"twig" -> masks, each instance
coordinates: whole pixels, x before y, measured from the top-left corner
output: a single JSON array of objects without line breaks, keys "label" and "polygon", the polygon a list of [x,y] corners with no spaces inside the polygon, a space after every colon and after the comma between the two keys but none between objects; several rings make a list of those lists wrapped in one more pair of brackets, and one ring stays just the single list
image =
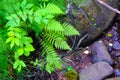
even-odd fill
[{"label": "twig", "polygon": [[88,36],[88,33],[82,37],[79,41],[76,47],[75,46],[75,50],[79,47],[80,43]]},{"label": "twig", "polygon": [[104,2],[100,0],[96,0],[97,2],[108,8],[114,12],[118,13],[119,15],[120,13],[120,11],[119,10],[112,7]]},{"label": "twig", "polygon": [[67,61],[71,62],[74,66],[76,64],[71,60],[65,57],[64,59]]},{"label": "twig", "polygon": [[65,55],[64,53],[61,57],[63,58],[63,57],[71,55],[74,51],[78,50],[79,47],[81,42],[88,36],[88,33],[82,37],[78,42],[77,46],[72,50],[67,51]]}]

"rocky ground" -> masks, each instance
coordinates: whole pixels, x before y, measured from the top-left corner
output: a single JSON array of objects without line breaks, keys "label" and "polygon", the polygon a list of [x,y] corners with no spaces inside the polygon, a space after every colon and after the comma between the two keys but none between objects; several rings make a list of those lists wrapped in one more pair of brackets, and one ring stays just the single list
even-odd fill
[{"label": "rocky ground", "polygon": [[[91,45],[84,48],[80,50],[69,56],[65,57],[67,59],[65,60],[68,66],[72,66],[79,74],[79,80],[120,80],[119,75],[120,77],[120,15],[118,15],[117,19],[113,26],[108,31],[104,32],[104,35],[92,44]],[[64,76],[65,76],[63,71],[59,71],[61,72],[58,72],[59,78],[59,80],[66,80]]]}]

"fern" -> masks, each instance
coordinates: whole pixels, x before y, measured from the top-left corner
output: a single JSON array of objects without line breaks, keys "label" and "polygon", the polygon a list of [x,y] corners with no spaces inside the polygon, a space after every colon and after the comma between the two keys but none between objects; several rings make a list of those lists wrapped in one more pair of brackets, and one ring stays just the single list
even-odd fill
[{"label": "fern", "polygon": [[[0,14],[1,14],[5,17],[1,18],[5,21],[5,29],[7,29],[6,36],[7,34],[6,43],[9,44],[10,50],[13,50],[14,52],[14,59],[15,61],[13,65],[13,68],[19,70],[17,71],[21,71],[22,68],[27,66],[24,61],[19,58],[22,56],[30,56],[30,53],[35,50],[32,44],[33,41],[31,37],[28,35],[30,31],[34,31],[36,35],[36,38],[40,38],[40,43],[42,51],[42,54],[39,55],[46,57],[45,62],[44,61],[46,72],[47,70],[50,74],[53,70],[54,72],[56,68],[60,69],[62,66],[60,60],[61,62],[61,60],[56,50],[57,49],[71,50],[71,49],[67,43],[66,41],[69,36],[79,35],[79,32],[74,29],[73,26],[66,23],[63,23],[63,24],[56,20],[56,17],[60,15],[64,15],[65,14],[58,6],[53,3],[48,3],[53,1],[54,0],[50,0],[42,2],[37,0],[33,1],[35,0],[10,0],[8,1],[8,5],[6,7],[5,5],[7,1],[8,0],[2,0],[0,3],[2,7],[1,9],[0,7]],[[3,22],[1,21],[0,21],[1,23]]]},{"label": "fern", "polygon": [[[74,29],[73,26],[66,23],[61,24],[61,23],[56,20],[55,21],[56,14],[59,15],[63,14],[63,13],[60,9],[60,8],[53,4],[49,3],[45,8],[45,6],[40,8],[40,12],[39,10],[36,12],[34,13],[38,15],[35,16],[40,16],[36,18],[39,18],[35,20],[38,25],[40,25],[42,33],[39,34],[42,40],[41,42],[42,50],[42,55],[46,55],[46,70],[50,73],[56,69],[54,68],[59,68],[59,69],[61,68],[57,66],[61,66],[60,61],[60,59],[58,55],[55,50],[55,48],[59,49],[70,50],[71,50],[71,49],[67,43],[66,40],[66,35],[67,37],[70,36],[79,35],[79,32]],[[46,18],[45,15],[49,16],[51,17]],[[45,13],[42,12],[45,10]],[[40,15],[38,14],[39,12],[40,14]],[[45,20],[47,21],[44,21]],[[55,61],[57,62],[54,62]]]},{"label": "fern", "polygon": [[[63,28],[59,22],[55,20],[50,21],[47,25],[48,26],[45,26],[46,31],[47,30],[49,30],[52,31],[50,30],[55,31],[63,31]],[[55,26],[55,27],[54,28],[54,26]]]},{"label": "fern", "polygon": [[46,10],[49,12],[47,13],[54,14],[64,14],[64,12],[58,7],[54,4],[51,3],[47,5]]},{"label": "fern", "polygon": [[79,35],[79,32],[71,25],[67,23],[65,23],[61,26],[64,28],[64,32],[63,32],[65,36],[70,36]]},{"label": "fern", "polygon": [[47,41],[42,41],[42,44],[43,48],[42,52],[43,56],[44,54],[48,55],[46,57],[46,69],[50,74],[53,70],[54,72],[56,68],[61,69],[62,67],[60,61],[61,60],[57,53],[55,51],[52,45],[50,45],[52,44]]}]

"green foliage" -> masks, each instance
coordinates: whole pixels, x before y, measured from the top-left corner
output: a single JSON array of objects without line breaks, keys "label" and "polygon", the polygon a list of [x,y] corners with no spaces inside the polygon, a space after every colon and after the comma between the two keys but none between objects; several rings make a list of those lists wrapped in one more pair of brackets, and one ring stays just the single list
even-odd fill
[{"label": "green foliage", "polygon": [[[5,45],[9,45],[9,50],[12,50],[14,53],[14,59],[15,61],[13,65],[13,68],[18,70],[20,72],[22,68],[27,66],[23,60],[19,57],[25,56],[27,57],[31,55],[29,54],[35,50],[32,44],[33,42],[32,38],[28,35],[30,31],[34,31],[36,35],[36,38],[40,38],[40,43],[42,51],[40,55],[46,57],[45,61],[41,59],[36,61],[35,63],[33,62],[35,66],[38,66],[39,64],[40,69],[44,69],[48,71],[46,72],[52,73],[50,72],[55,71],[56,68],[61,69],[62,67],[60,60],[61,62],[61,60],[58,54],[55,50],[56,48],[58,49],[71,50],[71,49],[67,43],[66,41],[69,36],[79,35],[79,32],[74,29],[73,26],[66,23],[61,24],[60,22],[56,20],[56,18],[57,16],[65,14],[52,0],[50,1],[42,1],[41,3],[41,0],[21,0],[2,0],[0,3],[2,7],[1,9],[0,7],[0,14],[4,16],[0,16],[0,18],[3,19],[4,22],[1,21],[1,26],[4,28],[2,30],[6,29],[6,33],[4,33],[8,36],[5,39]],[[38,2],[36,3],[35,1],[36,1]],[[8,5],[5,4],[8,3]],[[4,24],[5,26],[2,26]],[[45,64],[45,69],[44,67]],[[54,3],[51,3],[52,2]],[[40,62],[42,63],[39,63]]]},{"label": "green foliage", "polygon": [[9,79],[10,80],[10,78],[8,74],[9,73],[8,70],[9,62],[8,64],[9,52],[9,48],[8,50],[9,46],[10,45],[6,45],[5,42],[5,38],[7,38],[7,35],[5,34],[6,32],[6,30],[4,30],[0,29],[0,80],[4,80]]}]

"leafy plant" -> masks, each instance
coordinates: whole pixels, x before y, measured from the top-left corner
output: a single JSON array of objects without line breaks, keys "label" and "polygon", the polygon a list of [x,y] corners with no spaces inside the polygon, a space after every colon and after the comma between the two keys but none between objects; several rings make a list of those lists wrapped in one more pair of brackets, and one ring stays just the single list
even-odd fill
[{"label": "leafy plant", "polygon": [[5,34],[6,30],[4,30],[0,29],[0,80],[2,80],[9,79],[10,80],[9,73],[8,69],[9,65],[8,61],[9,55],[10,52],[8,48],[9,48],[9,46],[5,44],[5,38],[8,36]]},{"label": "leafy plant", "polygon": [[[63,24],[56,20],[56,18],[57,16],[65,14],[58,6],[53,3],[49,3],[52,1],[45,1],[45,0],[41,2],[41,0],[35,0],[38,2],[36,3],[35,4],[34,0],[21,0],[17,2],[17,0],[13,1],[14,0],[9,0],[8,3],[9,4],[5,7],[3,6],[7,4],[4,2],[8,2],[5,0],[3,0],[0,2],[3,7],[4,8],[0,8],[0,14],[4,14],[3,18],[1,15],[0,19],[1,18],[5,21],[3,22],[1,21],[2,24],[1,25],[5,24],[5,26],[3,26],[3,29],[7,30],[6,32],[7,36],[6,41],[6,45],[9,44],[10,50],[12,50],[14,53],[14,59],[15,61],[13,65],[13,68],[18,70],[20,72],[22,68],[27,66],[21,57],[24,56],[26,56],[27,57],[31,55],[29,54],[35,50],[32,44],[33,43],[33,39],[28,34],[32,31],[34,31],[36,35],[36,38],[39,38],[39,40],[42,51],[40,55],[46,57],[44,63],[42,59],[39,59],[43,62],[39,65],[39,67],[44,67],[45,64],[45,70],[50,73],[53,71],[55,71],[56,68],[61,69],[62,67],[60,60],[61,62],[61,60],[58,54],[55,50],[58,49],[71,50],[71,49],[67,43],[66,41],[69,36],[79,35],[79,32],[74,29],[73,26],[67,23],[63,23]],[[39,61],[36,62],[38,63],[34,65],[37,65],[38,67]],[[11,4],[12,2],[12,5],[8,5]],[[8,9],[9,7],[9,11]],[[41,66],[42,65],[44,66]]]}]

